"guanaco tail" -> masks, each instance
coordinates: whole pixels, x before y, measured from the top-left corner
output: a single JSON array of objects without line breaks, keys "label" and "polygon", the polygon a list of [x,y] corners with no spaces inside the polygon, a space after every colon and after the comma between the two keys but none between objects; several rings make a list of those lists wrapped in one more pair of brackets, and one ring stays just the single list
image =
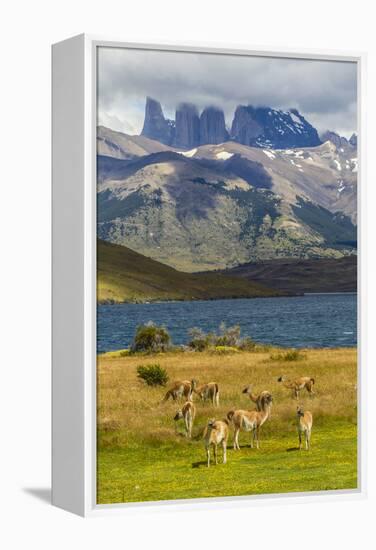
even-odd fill
[{"label": "guanaco tail", "polygon": [[218,464],[217,451],[218,444],[222,446],[223,454],[223,463],[225,464],[227,460],[227,443],[229,432],[228,420],[220,420],[210,419],[205,429],[204,433],[204,437],[207,460],[207,466],[210,467],[210,449],[213,445],[214,460],[216,465]]},{"label": "guanaco tail", "polygon": [[315,382],[314,378],[310,377],[301,377],[291,380],[282,375],[278,378],[278,382],[280,382],[287,388],[291,389],[295,399],[299,399],[300,391],[305,388],[310,395],[314,395],[313,386]]},{"label": "guanaco tail", "polygon": [[310,445],[311,433],[313,421],[312,413],[309,411],[304,411],[303,407],[299,406],[297,408],[297,424],[299,440],[299,451],[302,447],[302,439],[304,435],[305,441],[305,446],[306,450],[310,450]]},{"label": "guanaco tail", "polygon": [[193,378],[191,381],[187,380],[180,381],[176,381],[172,386],[167,392],[164,397],[163,401],[167,401],[171,397],[174,401],[184,396],[187,401],[192,400],[192,396],[193,392],[197,385],[197,381]]},{"label": "guanaco tail", "polygon": [[182,408],[177,411],[174,417],[174,420],[177,421],[183,418],[186,430],[187,437],[191,438],[192,434],[192,429],[195,416],[196,410],[195,406],[192,401],[187,401]]},{"label": "guanaco tail", "polygon": [[265,399],[262,411],[252,410],[254,411],[240,410],[230,411],[227,415],[228,420],[234,424],[234,450],[240,450],[239,441],[239,432],[242,430],[252,432],[251,437],[251,449],[254,445],[254,441],[256,441],[256,447],[259,448],[259,434],[261,426],[264,424],[269,417],[273,399],[270,394],[270,397]]},{"label": "guanaco tail", "polygon": [[243,390],[242,393],[248,395],[251,401],[253,401],[256,405],[256,407],[257,411],[261,411],[265,408],[265,404],[269,401],[272,396],[270,392],[266,390],[263,391],[258,394],[253,394],[251,385],[247,385]]},{"label": "guanaco tail", "polygon": [[201,400],[205,401],[209,398],[214,406],[219,406],[219,388],[217,382],[211,382],[206,384],[205,384],[194,389],[195,393],[197,393],[201,399]]}]

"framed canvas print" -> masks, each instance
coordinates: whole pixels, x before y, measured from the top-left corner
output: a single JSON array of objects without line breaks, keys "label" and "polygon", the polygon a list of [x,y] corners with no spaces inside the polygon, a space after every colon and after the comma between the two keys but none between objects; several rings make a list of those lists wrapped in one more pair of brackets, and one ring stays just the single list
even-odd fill
[{"label": "framed canvas print", "polygon": [[131,44],[99,40],[83,35],[53,45],[53,503],[82,515],[153,503],[197,506],[256,503],[260,497],[337,498],[344,494],[360,495],[364,490],[364,416],[363,379],[360,361],[360,197],[362,193],[362,56],[321,52],[285,52],[206,46]]}]

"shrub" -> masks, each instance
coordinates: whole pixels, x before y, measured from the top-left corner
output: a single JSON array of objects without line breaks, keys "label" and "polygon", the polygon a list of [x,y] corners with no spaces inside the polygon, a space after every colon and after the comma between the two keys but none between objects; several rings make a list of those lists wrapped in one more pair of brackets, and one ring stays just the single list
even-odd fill
[{"label": "shrub", "polygon": [[130,350],[128,349],[124,349],[126,350],[122,350],[119,352],[119,356],[122,357],[128,356],[130,354]]},{"label": "shrub", "polygon": [[232,326],[227,328],[225,323],[223,321],[220,326],[220,334],[216,338],[215,344],[218,346],[226,346],[235,347],[239,345],[240,339],[240,332],[241,330],[239,325]]},{"label": "shrub", "polygon": [[152,386],[165,386],[169,378],[167,373],[165,369],[161,368],[159,364],[153,364],[149,365],[141,365],[137,367],[137,373],[138,377],[145,381],[147,385]]},{"label": "shrub", "polygon": [[151,322],[138,327],[131,347],[131,352],[144,352],[149,353],[166,351],[169,347],[170,343],[170,336],[166,328],[162,326],[157,326]]},{"label": "shrub", "polygon": [[190,342],[189,340],[188,346],[196,351],[200,352],[206,350],[214,344],[214,340],[215,336],[211,333],[207,334],[199,328],[195,327],[189,330]]},{"label": "shrub", "polygon": [[242,351],[254,351],[256,347],[256,343],[249,337],[244,337],[246,338],[241,339],[239,343],[238,348],[239,349]]},{"label": "shrub", "polygon": [[274,361],[296,361],[305,359],[306,357],[301,351],[294,349],[293,349],[283,353],[275,354],[271,354],[270,359]]},{"label": "shrub", "polygon": [[226,327],[225,323],[221,323],[219,330],[219,334],[211,333],[206,333],[201,329],[196,327],[189,330],[190,340],[188,344],[189,348],[198,351],[203,351],[211,348],[214,351],[227,350],[246,351],[255,350],[256,343],[250,337],[240,338],[240,334],[241,330],[239,325],[235,325],[230,327]]}]

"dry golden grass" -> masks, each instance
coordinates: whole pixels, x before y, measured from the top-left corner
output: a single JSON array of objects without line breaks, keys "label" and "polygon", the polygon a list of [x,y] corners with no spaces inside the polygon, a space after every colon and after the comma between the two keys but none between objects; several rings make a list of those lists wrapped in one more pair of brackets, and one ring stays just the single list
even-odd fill
[{"label": "dry golden grass", "polygon": [[[272,352],[246,352],[223,355],[205,353],[170,353],[151,357],[143,356],[116,357],[104,355],[98,357],[98,424],[100,445],[128,445],[132,442],[174,440],[181,443],[181,437],[177,434],[173,419],[174,413],[180,405],[173,401],[161,402],[170,383],[176,380],[196,378],[200,384],[212,381],[219,383],[220,393],[220,407],[215,409],[208,403],[201,403],[196,395],[197,413],[193,434],[199,435],[209,417],[223,418],[230,409],[254,409],[254,403],[241,391],[245,385],[252,384],[255,393],[267,389],[273,394],[274,402],[271,421],[262,428],[265,432],[285,429],[295,430],[295,414],[297,402],[291,397],[291,391],[278,382],[277,378],[283,374],[291,378],[302,376],[311,376],[315,377],[314,398],[310,397],[306,390],[302,390],[299,402],[313,413],[315,426],[320,424],[326,417],[335,417],[355,421],[357,393],[355,387],[357,376],[355,349],[331,349],[327,350],[304,350],[305,359],[297,361],[276,361],[271,358]],[[137,365],[157,362],[167,370],[170,379],[166,388],[148,386],[137,377]],[[112,431],[114,436],[109,438]]]}]

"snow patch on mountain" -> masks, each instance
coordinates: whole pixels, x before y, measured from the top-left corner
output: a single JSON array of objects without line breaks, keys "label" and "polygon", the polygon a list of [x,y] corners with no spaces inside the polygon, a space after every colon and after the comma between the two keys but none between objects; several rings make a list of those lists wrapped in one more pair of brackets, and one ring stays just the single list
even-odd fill
[{"label": "snow patch on mountain", "polygon": [[273,153],[269,150],[263,150],[264,154],[269,158],[273,160],[276,158],[274,153]]},{"label": "snow patch on mountain", "polygon": [[193,157],[197,152],[197,148],[195,148],[188,151],[177,151],[177,153],[189,158]]},{"label": "snow patch on mountain", "polygon": [[222,160],[227,160],[233,156],[234,154],[235,153],[230,153],[226,151],[223,151],[216,153],[216,158]]}]

